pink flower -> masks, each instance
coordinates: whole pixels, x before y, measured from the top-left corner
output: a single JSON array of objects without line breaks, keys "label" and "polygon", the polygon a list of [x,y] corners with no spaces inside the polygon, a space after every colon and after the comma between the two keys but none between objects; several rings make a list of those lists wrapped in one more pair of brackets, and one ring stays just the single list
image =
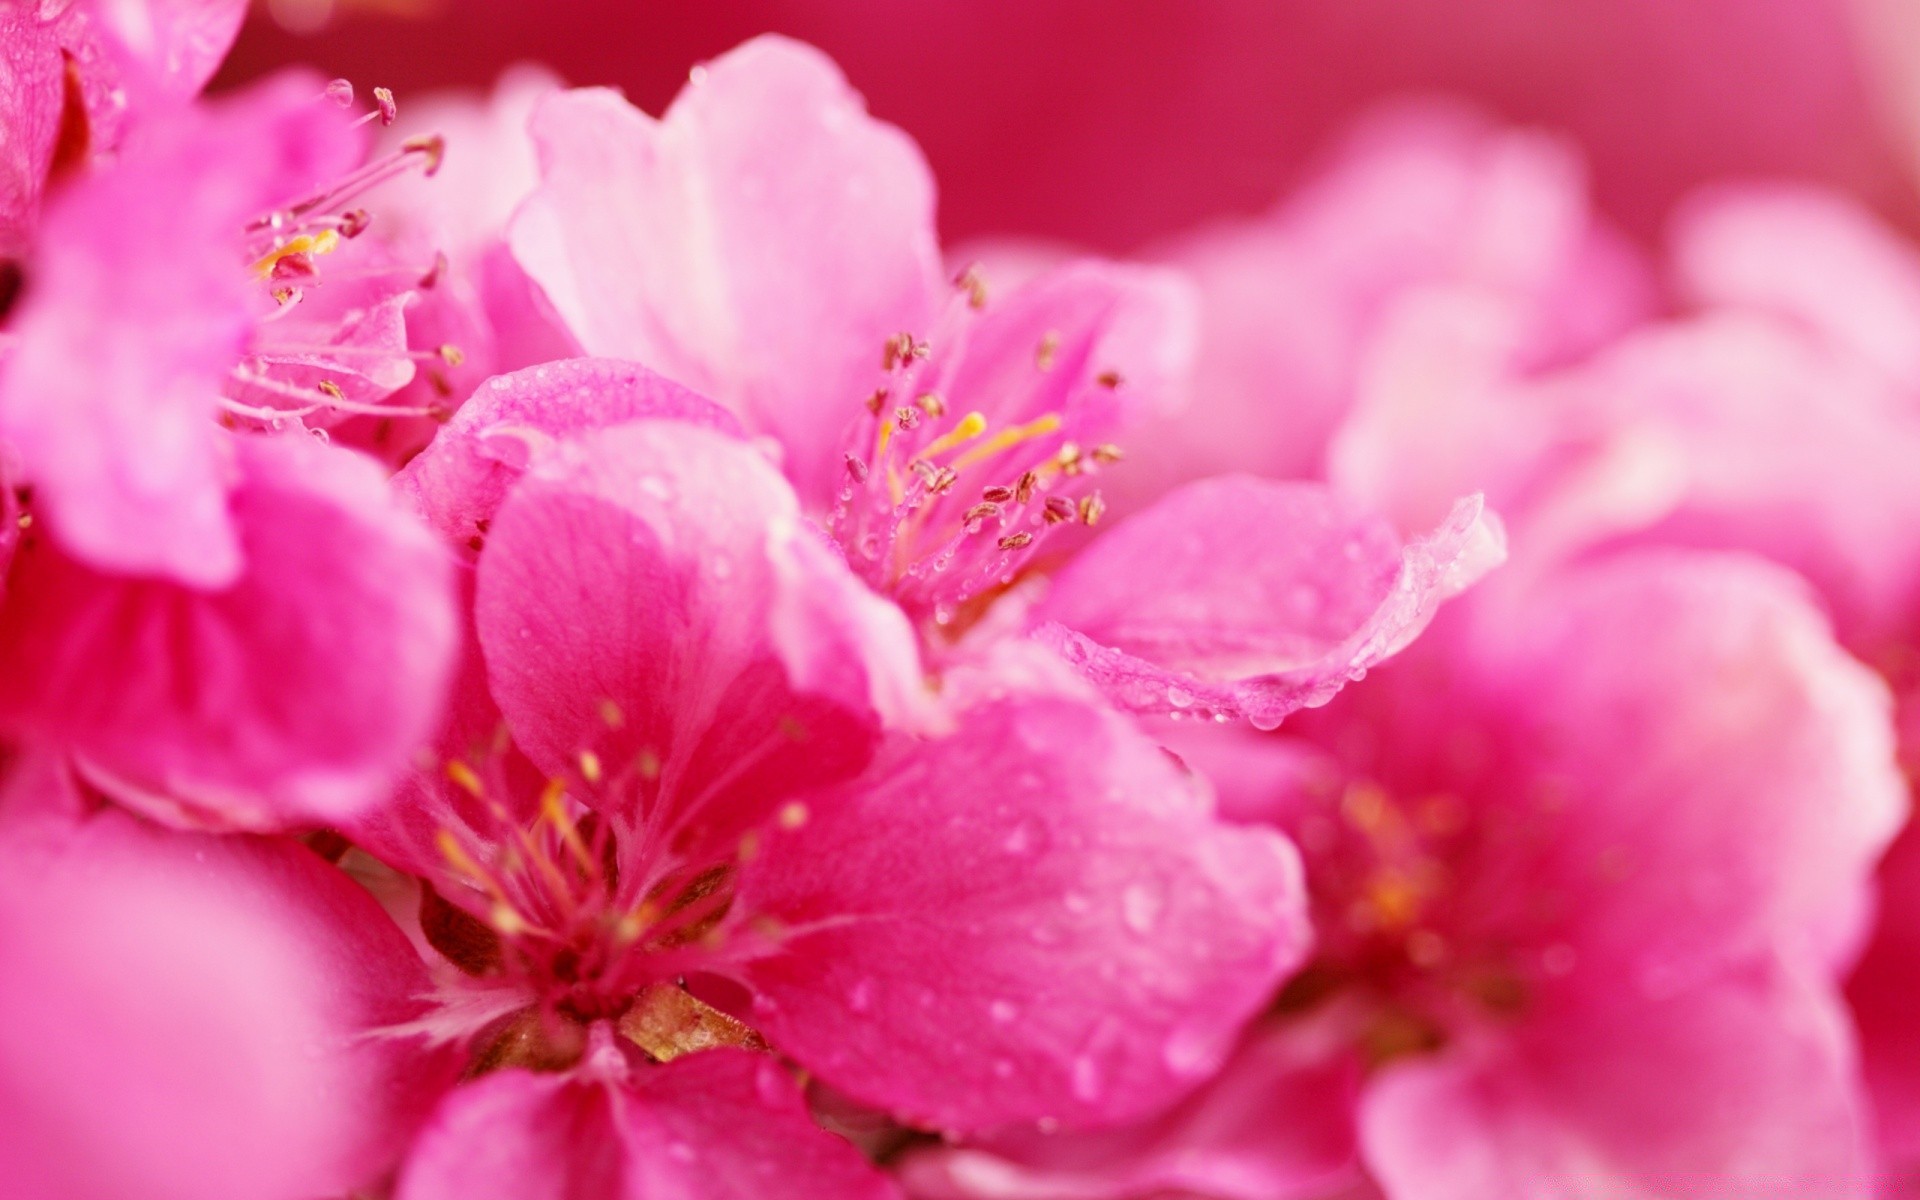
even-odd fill
[{"label": "pink flower", "polygon": [[0,270],[9,269],[31,241],[42,197],[51,178],[85,166],[118,146],[129,111],[191,98],[206,83],[232,43],[247,9],[241,0],[54,0],[39,5],[11,4],[0,14],[0,78],[6,82],[0,100]]},{"label": "pink flower", "polygon": [[[424,529],[395,504],[375,467],[300,434],[276,434],[284,409],[258,410],[222,392],[289,387],[322,356],[262,352],[263,332],[303,307],[286,271],[313,271],[311,259],[339,240],[337,200],[421,152],[355,171],[361,146],[314,81],[292,76],[213,106],[152,113],[113,164],[72,183],[51,205],[27,268],[26,295],[0,335],[0,432],[15,523],[32,522],[14,553],[0,615],[0,718],[9,733],[70,754],[94,783],[163,820],[259,828],[339,821],[381,798],[395,770],[432,735],[454,644],[449,562]],[[378,309],[343,318],[328,352],[359,364],[397,352]]]},{"label": "pink flower", "polygon": [[8,866],[0,883],[0,1030],[0,1167],[18,1200],[66,1200],[78,1196],[204,1197],[211,1195],[304,1200],[369,1184],[394,1162],[422,1093],[445,1075],[405,1040],[380,1032],[413,1018],[427,979],[405,941],[363,889],[306,849],[292,842],[167,832],[107,809],[72,819],[29,815],[73,802],[50,794],[70,786],[16,760],[0,810],[0,841]]},{"label": "pink flower", "polygon": [[[1247,481],[1171,497],[1049,581],[1049,568],[1101,519],[1105,504],[1092,484],[1124,454],[1112,437],[1175,403],[1191,354],[1190,297],[1168,272],[1090,262],[1067,265],[996,299],[976,272],[940,282],[927,168],[904,135],[871,119],[830,62],[798,44],[765,37],[705,66],[663,119],[648,118],[611,92],[568,92],[544,102],[533,119],[543,179],[512,225],[514,252],[589,353],[633,359],[720,401],[781,448],[785,470],[863,580],[901,605],[938,659],[972,631],[1037,628],[1125,707],[1277,722],[1290,710],[1320,702],[1417,633],[1437,605],[1499,560],[1499,531],[1475,499],[1462,501],[1431,536],[1408,547],[1326,492]],[[458,422],[471,437],[501,418],[484,398]],[[556,420],[561,403],[545,400],[534,423]],[[1155,601],[1138,593],[1164,569]],[[1343,547],[1329,563],[1315,551]]]},{"label": "pink flower", "polygon": [[[625,1195],[759,1195],[778,1171],[785,1195],[887,1195],[855,1153],[812,1126],[791,1076],[756,1051],[769,1045],[857,1101],[920,1125],[964,1131],[1041,1120],[1079,1124],[1129,1117],[1200,1081],[1261,997],[1300,955],[1299,877],[1289,846],[1269,832],[1226,829],[1158,748],[1042,659],[1029,679],[956,672],[936,705],[902,614],[864,588],[804,517],[796,494],[720,408],[638,368],[585,361],[539,368],[485,389],[407,475],[440,527],[476,528],[473,659],[448,740],[453,759],[355,837],[388,861],[425,879],[423,933],[446,960],[439,1013],[422,1026],[470,1048],[475,1073],[526,1066],[564,1075],[490,1074],[444,1101],[401,1175],[399,1196],[524,1195],[537,1178]],[[482,405],[491,410],[480,437],[463,425]]]},{"label": "pink flower", "polygon": [[1904,815],[1905,795],[1891,763],[1887,694],[1838,648],[1794,579],[1746,558],[1648,551],[1544,579],[1535,595],[1485,594],[1334,706],[1293,718],[1284,738],[1217,745],[1190,734],[1181,745],[1220,782],[1225,811],[1286,829],[1304,850],[1318,936],[1316,955],[1210,1086],[1157,1123],[1091,1140],[1023,1136],[919,1157],[906,1173],[920,1194],[1087,1200],[1189,1191],[1220,1197],[1320,1196],[1368,1177],[1393,1200],[1682,1193],[1872,1195],[1868,1124],[1834,972],[1868,916],[1872,865]]}]

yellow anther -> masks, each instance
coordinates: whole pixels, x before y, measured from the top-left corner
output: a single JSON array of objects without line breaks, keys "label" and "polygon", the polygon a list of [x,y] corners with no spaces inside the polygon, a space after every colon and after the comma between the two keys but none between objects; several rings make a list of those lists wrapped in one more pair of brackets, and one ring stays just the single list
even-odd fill
[{"label": "yellow anther", "polygon": [[578,764],[583,778],[590,784],[599,784],[603,778],[603,770],[600,758],[591,750],[582,750],[578,757]]},{"label": "yellow anther", "polygon": [[439,850],[448,863],[465,876],[489,886],[491,891],[492,880],[489,875],[465,850],[451,831],[443,828],[436,833],[436,843]]},{"label": "yellow anther", "polygon": [[810,811],[805,804],[797,801],[784,805],[778,815],[779,824],[786,830],[796,830],[804,826],[810,818]]},{"label": "yellow anther", "polygon": [[931,456],[965,443],[979,437],[987,429],[987,421],[983,414],[976,411],[969,413],[958,422],[953,429],[928,445],[922,453],[926,456]]},{"label": "yellow anther", "polygon": [[324,255],[333,252],[340,243],[340,237],[335,230],[325,230],[317,234],[297,236],[263,256],[253,264],[252,269],[257,279],[265,279],[271,276],[275,267],[285,258],[300,255]]},{"label": "yellow anther", "polygon": [[482,797],[484,793],[484,785],[475,771],[463,761],[453,758],[445,764],[445,774],[455,785],[477,798]]},{"label": "yellow anther", "polygon": [[543,817],[552,824],[583,869],[592,874],[596,867],[589,849],[579,834],[577,826],[564,802],[565,784],[559,780],[550,780],[542,792],[541,805]]},{"label": "yellow anther", "polygon": [[1057,331],[1049,331],[1043,336],[1036,353],[1036,366],[1042,371],[1050,371],[1055,364],[1061,337]]},{"label": "yellow anther", "polygon": [[636,768],[641,778],[649,782],[657,780],[661,774],[663,765],[657,752],[650,747],[642,747],[636,758]]},{"label": "yellow anther", "polygon": [[758,856],[760,848],[760,837],[755,833],[750,831],[740,838],[738,850],[738,858],[743,862],[751,861]]},{"label": "yellow anther", "polygon": [[1063,421],[1058,413],[1047,413],[1023,425],[1002,431],[949,464],[956,469],[962,469],[1024,442],[1051,434],[1061,428]]},{"label": "yellow anther", "polygon": [[645,901],[637,908],[622,915],[616,923],[614,931],[616,938],[624,942],[631,942],[636,940],[657,922],[661,914],[660,908],[651,901]]},{"label": "yellow anther", "polygon": [[490,911],[491,924],[501,933],[510,937],[525,932],[530,926],[518,911],[503,901],[495,903]]}]

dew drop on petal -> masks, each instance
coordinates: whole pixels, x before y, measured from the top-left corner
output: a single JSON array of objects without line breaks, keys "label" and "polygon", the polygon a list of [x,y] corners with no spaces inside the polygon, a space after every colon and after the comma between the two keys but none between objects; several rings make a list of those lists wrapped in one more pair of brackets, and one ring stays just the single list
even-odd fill
[{"label": "dew drop on petal", "polygon": [[1169,704],[1178,709],[1185,709],[1191,707],[1194,702],[1194,696],[1186,689],[1176,686],[1170,686],[1167,690],[1167,699]]},{"label": "dew drop on petal", "polygon": [[848,1005],[853,1011],[864,1013],[871,1009],[874,997],[874,985],[871,979],[861,979],[850,989],[847,999]]},{"label": "dew drop on petal", "polygon": [[1016,1019],[1019,1011],[1017,1006],[1005,1000],[994,1000],[989,1006],[989,1013],[994,1022],[1004,1025],[1010,1023]]},{"label": "dew drop on petal", "polygon": [[1126,925],[1137,934],[1150,934],[1157,927],[1165,902],[1164,890],[1157,882],[1140,882],[1128,886],[1122,893],[1122,911]]},{"label": "dew drop on petal", "polygon": [[1071,1069],[1071,1083],[1073,1094],[1082,1101],[1091,1103],[1098,1100],[1103,1092],[1104,1080],[1101,1065],[1092,1054],[1082,1054],[1075,1059]]}]

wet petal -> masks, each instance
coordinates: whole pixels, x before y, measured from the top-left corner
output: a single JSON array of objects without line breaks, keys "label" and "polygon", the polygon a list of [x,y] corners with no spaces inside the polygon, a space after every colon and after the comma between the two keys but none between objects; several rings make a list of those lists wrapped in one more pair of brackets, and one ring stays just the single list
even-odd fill
[{"label": "wet petal", "polygon": [[853,610],[806,594],[815,587],[843,600],[861,593],[837,556],[800,544],[819,535],[802,523],[793,490],[752,447],[732,437],[675,421],[641,421],[557,444],[534,464],[499,512],[478,566],[477,625],[496,697],[521,747],[550,774],[577,773],[582,752],[591,752],[609,773],[628,772],[638,790],[619,803],[630,819],[639,804],[658,828],[701,838],[733,838],[796,788],[829,782],[859,770],[871,753],[888,698],[911,691],[920,678],[912,640],[898,611],[871,598]]},{"label": "wet petal", "polygon": [[803,1200],[887,1200],[898,1192],[849,1145],[813,1125],[794,1081],[771,1058],[718,1049],[639,1069],[623,1082],[599,1082],[505,1070],[463,1087],[447,1098],[420,1137],[400,1177],[397,1200],[681,1200],[756,1200],[775,1195]]},{"label": "wet petal", "polygon": [[956,734],[930,743],[901,738],[864,778],[796,801],[742,869],[734,912],[775,946],[740,969],[757,998],[753,1020],[773,1043],[839,1089],[919,1123],[963,1131],[1047,1118],[1084,1124],[1123,1119],[1168,1106],[1221,1062],[1239,1029],[1306,949],[1298,860],[1279,836],[1218,824],[1171,762],[1120,718],[1075,700],[1027,696],[967,712]]},{"label": "wet petal", "polygon": [[1438,530],[1403,546],[1388,526],[1321,487],[1235,477],[1188,485],[1099,539],[1063,570],[1036,612],[1040,632],[1123,707],[1142,712],[1244,717],[1268,729],[1293,710],[1323,704],[1343,686],[1404,647],[1429,622],[1438,604],[1469,585],[1505,555],[1498,523],[1476,497],[1461,501]]}]

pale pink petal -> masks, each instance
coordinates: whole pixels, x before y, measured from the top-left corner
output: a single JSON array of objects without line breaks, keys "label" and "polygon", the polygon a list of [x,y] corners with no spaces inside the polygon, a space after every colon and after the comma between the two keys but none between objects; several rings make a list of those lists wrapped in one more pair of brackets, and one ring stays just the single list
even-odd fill
[{"label": "pale pink petal", "polygon": [[69,556],[51,538],[30,537],[15,561],[0,625],[0,712],[11,726],[71,752],[123,799],[160,818],[256,828],[340,821],[381,800],[392,777],[431,736],[439,719],[456,636],[449,560],[425,529],[395,504],[378,469],[358,456],[297,437],[232,439],[229,449],[239,474],[230,509],[246,566],[227,588],[204,592],[169,581],[103,575]]},{"label": "pale pink petal", "polygon": [[575,359],[544,364],[495,378],[480,386],[424,451],[396,476],[396,487],[413,499],[438,533],[456,543],[483,536],[497,508],[537,448],[557,438],[644,418],[675,419],[738,435],[738,421],[721,408],[639,364],[603,359]]},{"label": "pale pink petal", "polygon": [[446,1099],[419,1138],[400,1177],[396,1200],[757,1200],[774,1196],[808,1200],[889,1200],[897,1191],[848,1144],[814,1126],[792,1078],[773,1060],[730,1049],[689,1055],[664,1066],[638,1066],[625,1082],[599,1082],[505,1070],[461,1088]]},{"label": "pale pink petal", "polygon": [[1859,362],[1847,360],[1776,320],[1749,314],[1721,313],[1639,334],[1593,364],[1574,384],[1644,438],[1666,440],[1681,468],[1677,491],[1640,537],[1651,542],[1756,550],[1797,569],[1816,584],[1850,646],[1903,634],[1920,599],[1920,545],[1911,534],[1920,519],[1920,479],[1911,467],[1920,451],[1920,413],[1905,396]]},{"label": "pale pink petal", "polygon": [[1147,1124],[1083,1133],[1020,1132],[991,1138],[977,1146],[924,1150],[905,1159],[900,1172],[912,1195],[923,1200],[1134,1200],[1138,1197],[1193,1194],[1215,1200],[1322,1200],[1358,1178],[1353,1112],[1360,1081],[1360,1062],[1340,1048],[1318,1046],[1277,1022],[1251,1035],[1235,1052],[1221,1072],[1167,1115]]},{"label": "pale pink petal", "polygon": [[1503,1045],[1467,1045],[1391,1067],[1371,1085],[1359,1112],[1367,1163],[1393,1200],[1601,1200],[1612,1197],[1709,1195],[1730,1200],[1769,1200],[1784,1194],[1861,1200],[1875,1194],[1863,1138],[1864,1120],[1843,1013],[1830,995],[1767,965],[1756,965],[1668,998],[1596,996],[1577,1012],[1557,1012],[1532,1032]]},{"label": "pale pink petal", "polygon": [[1074,700],[1028,696],[969,711],[951,737],[930,742],[899,739],[865,778],[796,801],[743,867],[733,910],[757,932],[771,919],[773,946],[739,968],[756,998],[752,1020],[776,1045],[840,1090],[918,1123],[961,1132],[1048,1118],[1081,1125],[1133,1118],[1166,1106],[1220,1065],[1239,1029],[1306,949],[1301,883],[1292,849],[1269,830],[1239,830],[1217,823],[1167,759],[1120,718]]},{"label": "pale pink petal", "polygon": [[577,91],[549,99],[534,117],[543,183],[517,217],[511,234],[515,253],[589,353],[636,359],[721,402],[787,448],[787,471],[810,501],[823,501],[837,476],[842,433],[876,383],[884,339],[904,330],[924,334],[939,295],[931,178],[915,146],[897,130],[875,121],[827,58],[794,42],[767,36],[706,65],[660,120],[651,119],[611,91]]},{"label": "pale pink petal", "polygon": [[1186,486],[1097,540],[1060,573],[1035,614],[1040,633],[1120,704],[1137,712],[1241,716],[1270,729],[1291,711],[1324,703],[1344,686],[1401,649],[1426,625],[1441,602],[1468,586],[1505,555],[1499,524],[1475,497],[1460,501],[1441,528],[1404,546],[1386,523],[1318,486],[1231,477]]},{"label": "pale pink petal", "polygon": [[1751,309],[1780,317],[1829,342],[1836,349],[1868,363],[1906,390],[1920,389],[1920,283],[1920,252],[1863,206],[1839,193],[1787,183],[1713,188],[1692,198],[1676,218],[1673,238],[1676,276],[1686,298],[1704,305]]},{"label": "pale pink petal", "polygon": [[218,68],[235,39],[248,8],[246,0],[78,0],[68,23],[70,35],[76,18],[86,22],[90,33],[110,39],[111,50],[126,76],[119,82],[144,100],[146,94],[169,98],[188,98],[199,92]]},{"label": "pale pink petal", "polygon": [[1532,739],[1536,792],[1560,796],[1549,857],[1538,870],[1571,905],[1572,938],[1581,956],[1624,987],[1673,988],[1720,962],[1780,945],[1829,965],[1843,964],[1860,943],[1872,866],[1904,819],[1908,802],[1893,757],[1890,698],[1880,681],[1838,648],[1800,580],[1768,563],[1744,556],[1649,550],[1616,556],[1520,599],[1533,615],[1522,618],[1514,607],[1489,605],[1466,653],[1488,674],[1509,730]]},{"label": "pale pink petal", "polygon": [[70,552],[102,569],[162,575],[205,587],[229,586],[242,570],[239,545],[225,503],[236,469],[213,425],[223,382],[249,339],[259,303],[244,263],[243,224],[279,201],[341,171],[356,159],[359,143],[342,129],[343,113],[317,98],[319,82],[305,75],[277,79],[206,110],[185,110],[142,126],[142,136],[113,169],[96,172],[65,191],[48,212],[20,311],[11,328],[18,341],[0,376],[0,435],[13,443],[35,488],[41,515]]},{"label": "pale pink petal", "polygon": [[375,1032],[413,1018],[427,980],[407,942],[365,891],[303,847],[291,842],[169,833],[106,810],[77,826],[15,821],[0,826],[8,866],[0,881],[0,1099],[0,1170],[17,1200],[134,1195],[162,1200],[223,1196],[291,1200],[341,1194],[373,1182],[398,1156],[409,1130],[447,1075],[416,1044]]},{"label": "pale pink petal", "polygon": [[[868,652],[876,647],[912,646],[901,614],[871,600],[858,615],[789,594],[818,586],[844,598],[860,590],[837,556],[792,545],[819,536],[803,523],[792,489],[760,454],[739,439],[679,421],[641,421],[558,443],[539,456],[498,513],[479,561],[476,621],[495,695],[520,745],[545,772],[572,772],[585,751],[616,771],[651,760],[649,819],[692,840],[735,837],[795,788],[834,781],[860,769],[872,751],[884,701],[912,684],[887,677],[896,670],[918,682],[918,664]],[[870,637],[865,622],[893,627]]]}]

